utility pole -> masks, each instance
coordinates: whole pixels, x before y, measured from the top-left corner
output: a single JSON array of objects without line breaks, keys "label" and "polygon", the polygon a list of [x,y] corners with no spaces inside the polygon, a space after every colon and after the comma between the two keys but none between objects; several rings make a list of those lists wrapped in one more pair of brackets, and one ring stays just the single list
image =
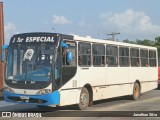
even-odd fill
[{"label": "utility pole", "polygon": [[115,38],[116,34],[117,35],[121,33],[111,32],[113,33],[107,33],[107,35],[111,35],[112,36],[112,40],[115,41],[116,41]]},{"label": "utility pole", "polygon": [[4,83],[4,63],[1,62],[1,58],[2,54],[1,55],[2,51],[2,47],[4,44],[4,24],[3,9],[3,2],[0,2],[0,95],[4,94],[3,93]]}]

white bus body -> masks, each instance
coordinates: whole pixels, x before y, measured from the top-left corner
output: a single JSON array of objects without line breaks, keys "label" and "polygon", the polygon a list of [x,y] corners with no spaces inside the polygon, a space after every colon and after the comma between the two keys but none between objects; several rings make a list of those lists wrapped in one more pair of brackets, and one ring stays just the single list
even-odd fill
[{"label": "white bus body", "polygon": [[[92,101],[100,100],[110,98],[121,96],[129,95],[133,95],[135,90],[136,95],[136,89],[134,89],[135,83],[140,87],[138,87],[140,94],[157,88],[158,84],[158,67],[157,52],[157,48],[153,47],[131,44],[106,40],[95,39],[86,37],[80,37],[73,34],[73,40],[67,40],[76,43],[76,55],[75,53],[76,61],[76,71],[75,75],[56,91],[59,92],[60,99],[57,106],[62,106],[75,104],[79,104],[81,101],[81,99],[86,99],[82,95],[82,91],[85,87],[87,89],[89,96],[89,107],[92,103]],[[5,84],[7,91],[5,97],[6,101],[12,101],[7,99],[11,96],[16,96],[18,99],[20,95],[24,96],[29,95],[34,98],[39,99],[37,93],[41,89],[23,89],[11,88]],[[89,46],[88,53],[82,54],[83,47],[83,43]],[[109,55],[107,49],[109,45],[111,51],[112,48],[114,50],[110,52],[118,56],[110,55],[110,58],[105,56]],[[104,51],[101,51],[99,55],[96,49],[98,50],[100,45],[103,47]],[[88,65],[83,65],[80,61],[84,59],[84,60]],[[109,65],[112,59],[114,60],[115,65]],[[92,65],[95,64],[99,64],[98,62],[96,63],[99,59],[102,63],[102,65]],[[53,83],[52,83],[47,87],[42,89],[50,89]],[[133,59],[133,64],[138,66],[131,66],[131,61],[132,57]],[[136,54],[132,55],[131,53],[131,49]],[[93,48],[96,51],[93,56]],[[55,106],[49,103],[48,106]],[[142,61],[144,65],[142,67]],[[72,72],[71,70],[67,73]],[[126,60],[127,64],[124,62]],[[63,41],[66,41],[64,38]],[[86,94],[83,95],[86,97]],[[115,53],[113,51],[117,51]],[[13,92],[13,94],[9,94]]]},{"label": "white bus body", "polygon": [[[140,87],[141,91],[139,92],[143,93],[154,89],[157,88],[158,82],[158,66],[154,67],[130,67],[132,66],[126,67],[119,67],[121,66],[115,67],[107,67],[107,65],[104,66],[106,67],[93,67],[93,63],[90,67],[83,67],[78,65],[78,61],[77,60],[77,65],[78,67],[76,75],[66,84],[59,90],[61,95],[60,104],[60,106],[74,104],[78,104],[80,99],[80,94],[82,89],[85,85],[89,85],[92,87],[93,95],[93,101],[110,98],[121,96],[130,95],[134,94],[133,93],[133,88],[134,84],[136,81],[140,83]],[[97,44],[110,45],[120,46],[132,48],[144,49],[151,50],[155,50],[157,55],[157,48],[153,47],[137,45],[119,42],[110,41],[108,40],[104,40],[74,36],[74,41],[80,42],[97,43]],[[77,48],[77,52],[78,54],[78,50]],[[77,57],[78,59],[78,55],[77,53]]]}]

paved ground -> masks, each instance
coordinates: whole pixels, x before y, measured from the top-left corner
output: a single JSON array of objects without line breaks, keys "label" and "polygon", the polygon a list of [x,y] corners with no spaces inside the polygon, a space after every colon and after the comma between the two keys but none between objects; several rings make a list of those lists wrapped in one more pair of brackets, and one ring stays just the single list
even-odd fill
[{"label": "paved ground", "polygon": [[0,107],[4,107],[8,106],[15,105],[14,103],[4,102],[6,101],[0,101]]}]

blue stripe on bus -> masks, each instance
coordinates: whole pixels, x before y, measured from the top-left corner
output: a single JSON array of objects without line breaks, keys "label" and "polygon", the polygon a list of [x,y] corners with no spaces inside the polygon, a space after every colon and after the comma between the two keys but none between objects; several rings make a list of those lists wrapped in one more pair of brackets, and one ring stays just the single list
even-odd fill
[{"label": "blue stripe on bus", "polygon": [[[31,104],[42,105],[46,106],[53,105],[59,105],[60,103],[60,95],[58,91],[57,90],[51,93],[47,94],[35,95],[31,95],[17,94],[8,92],[4,90],[4,100],[7,102],[11,102],[23,104]],[[20,96],[25,96],[30,98],[31,99],[38,99],[47,101],[44,103],[38,103],[24,102],[20,101],[22,102],[17,102],[10,99],[8,98],[15,97],[20,98]]]}]

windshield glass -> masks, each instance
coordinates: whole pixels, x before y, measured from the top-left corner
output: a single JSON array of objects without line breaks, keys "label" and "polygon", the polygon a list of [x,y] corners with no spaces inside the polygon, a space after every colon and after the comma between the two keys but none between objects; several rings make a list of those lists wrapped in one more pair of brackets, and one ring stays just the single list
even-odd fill
[{"label": "windshield glass", "polygon": [[8,57],[6,78],[7,80],[22,81],[48,81],[50,80],[52,60],[54,52],[54,46],[45,45],[40,44],[42,45],[36,46],[23,45],[17,46],[11,46],[9,49]]}]

